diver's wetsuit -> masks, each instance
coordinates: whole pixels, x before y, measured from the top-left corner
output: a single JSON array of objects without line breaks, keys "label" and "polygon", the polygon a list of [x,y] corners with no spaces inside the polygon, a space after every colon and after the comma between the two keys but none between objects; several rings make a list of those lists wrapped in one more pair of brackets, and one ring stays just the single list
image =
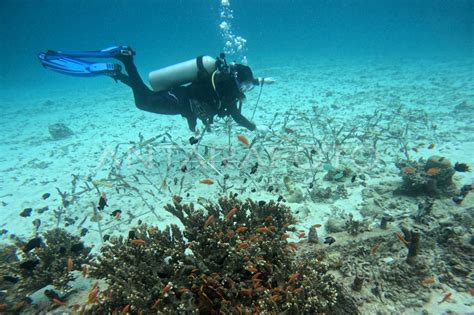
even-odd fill
[{"label": "diver's wetsuit", "polygon": [[201,119],[207,129],[213,122],[214,115],[218,115],[219,117],[230,116],[240,125],[250,130],[255,130],[256,126],[241,114],[240,108],[237,106],[239,97],[245,96],[238,89],[232,77],[228,74],[220,73],[215,75],[216,89],[215,91],[212,84],[211,75],[203,72],[199,79],[186,86],[175,87],[165,91],[161,91],[157,92],[153,91],[145,85],[138,72],[132,57],[120,57],[119,60],[123,62],[128,76],[121,73],[114,78],[128,85],[132,88],[136,106],[140,109],[150,112],[168,115],[174,115],[179,114],[186,118],[188,123],[189,129],[194,132],[197,122],[197,118]]}]

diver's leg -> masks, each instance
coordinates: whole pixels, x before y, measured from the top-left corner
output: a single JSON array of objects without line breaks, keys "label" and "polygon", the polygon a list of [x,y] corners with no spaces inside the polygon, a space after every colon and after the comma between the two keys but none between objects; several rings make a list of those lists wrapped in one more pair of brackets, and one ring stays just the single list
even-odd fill
[{"label": "diver's leg", "polygon": [[150,88],[146,86],[139,74],[137,69],[133,61],[133,55],[119,55],[114,58],[119,59],[123,63],[128,76],[123,74],[119,75],[114,78],[131,87],[134,95],[135,101],[136,106],[140,108],[149,106],[150,98],[153,92]]},{"label": "diver's leg", "polygon": [[170,115],[175,115],[180,114],[188,120],[188,124],[191,130],[194,130],[196,125],[196,119],[190,108],[189,96],[185,87],[179,87],[166,91],[162,91],[156,92],[151,90],[143,81],[139,74],[136,66],[133,60],[133,54],[125,54],[119,54],[114,57],[122,62],[128,75],[122,74],[116,78],[118,80],[130,86],[134,94],[136,107],[145,111],[161,114]]},{"label": "diver's leg", "polygon": [[188,115],[187,114],[186,107],[187,102],[187,98],[176,94],[173,90],[168,91],[152,92],[147,95],[145,102],[136,102],[136,106],[140,109],[150,112],[167,115],[175,115],[180,114],[184,116]]},{"label": "diver's leg", "polygon": [[130,87],[132,87],[131,84],[129,76],[126,75],[121,72],[120,72],[111,77],[115,80],[118,81],[119,81],[125,84]]}]

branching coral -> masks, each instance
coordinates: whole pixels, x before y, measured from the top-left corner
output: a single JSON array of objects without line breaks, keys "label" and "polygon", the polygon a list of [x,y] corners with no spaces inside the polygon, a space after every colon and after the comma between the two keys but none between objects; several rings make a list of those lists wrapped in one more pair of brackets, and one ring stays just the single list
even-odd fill
[{"label": "branching coral", "polygon": [[158,297],[171,302],[176,302],[177,296],[171,288],[177,289],[187,284],[175,281],[174,279],[185,279],[194,267],[193,262],[185,258],[184,254],[186,246],[181,233],[176,225],[171,225],[163,231],[143,224],[130,231],[128,238],[111,238],[109,243],[101,248],[102,255],[92,264],[91,275],[98,277],[105,277],[106,281],[109,286],[107,293],[108,298],[101,307],[111,310],[121,309],[128,304],[132,305],[135,309],[152,309]]},{"label": "branching coral", "polygon": [[181,198],[174,196],[172,205],[165,206],[166,210],[179,218],[184,226],[182,235],[177,226],[171,226],[162,231],[143,225],[134,229],[128,239],[116,238],[102,248],[102,254],[93,265],[92,275],[106,278],[109,287],[96,309],[109,312],[127,307],[132,313],[160,311],[166,313],[195,311],[206,314],[257,312],[294,312],[317,313],[326,311],[335,303],[337,295],[332,276],[326,273],[326,266],[316,260],[296,261],[294,253],[297,244],[287,242],[289,226],[295,222],[289,208],[279,203],[247,200],[242,202],[232,195],[227,198],[220,198],[217,204],[207,203],[203,209],[195,209],[193,204],[183,204]]},{"label": "branching coral", "polygon": [[443,157],[433,156],[426,161],[422,160],[416,161],[406,161],[397,163],[397,167],[401,170],[401,174],[403,182],[399,190],[401,193],[413,195],[429,195],[434,197],[445,196],[452,196],[454,193],[456,188],[452,178],[455,172],[449,160]]},{"label": "branching coral", "polygon": [[82,265],[88,263],[90,259],[90,248],[84,246],[79,237],[70,234],[64,230],[57,228],[48,231],[44,233],[42,242],[38,243],[38,247],[32,249],[27,247],[28,243],[25,244],[19,241],[19,249],[16,254],[21,257],[19,260],[2,267],[2,273],[10,278],[15,280],[10,290],[9,295],[24,296],[44,287],[51,284],[56,288],[67,292],[70,288],[68,282],[73,279],[72,271],[77,270],[82,270]]}]

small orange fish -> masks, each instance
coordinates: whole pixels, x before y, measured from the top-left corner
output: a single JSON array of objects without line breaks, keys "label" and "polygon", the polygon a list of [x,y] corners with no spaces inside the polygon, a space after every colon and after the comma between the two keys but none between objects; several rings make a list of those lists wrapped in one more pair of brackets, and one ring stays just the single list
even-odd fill
[{"label": "small orange fish", "polygon": [[426,286],[432,284],[436,283],[435,282],[435,278],[433,277],[428,277],[424,278],[421,282],[422,285]]},{"label": "small orange fish", "polygon": [[88,295],[88,304],[95,303],[97,300],[97,296],[99,292],[99,288],[98,286],[94,286],[91,290]]},{"label": "small orange fish", "polygon": [[293,242],[291,242],[286,245],[288,246],[295,249],[297,248],[297,244]]},{"label": "small orange fish", "polygon": [[125,305],[120,314],[123,315],[127,314],[129,312],[130,308],[130,304],[126,304],[128,305]]},{"label": "small orange fish", "polygon": [[131,240],[130,242],[135,245],[144,245],[147,243],[144,240],[140,239],[133,239],[135,240]]},{"label": "small orange fish", "polygon": [[439,174],[441,170],[440,168],[434,167],[432,168],[430,168],[426,170],[426,174],[430,176],[434,176]]},{"label": "small orange fish", "polygon": [[273,218],[272,215],[270,215],[266,217],[265,220],[265,221],[270,222],[274,219]]},{"label": "small orange fish", "polygon": [[443,298],[440,302],[437,303],[439,304],[443,303],[448,300],[449,300],[452,295],[452,294],[453,293],[449,292],[445,294]]},{"label": "small orange fish", "polygon": [[285,233],[281,235],[282,240],[283,239],[286,239],[290,237],[287,233]]},{"label": "small orange fish", "polygon": [[236,229],[236,231],[237,233],[244,232],[249,229],[247,228],[249,227],[243,226],[239,227]]},{"label": "small orange fish", "polygon": [[24,298],[23,300],[15,304],[15,306],[13,308],[14,311],[17,312],[18,312],[26,306],[27,302],[26,298],[25,300]]},{"label": "small orange fish", "polygon": [[117,211],[114,216],[116,220],[120,220],[121,216],[121,212],[119,211]]},{"label": "small orange fish", "polygon": [[240,249],[245,249],[249,247],[249,244],[245,242],[243,242],[239,244],[238,247]]},{"label": "small orange fish", "polygon": [[276,295],[272,295],[270,299],[274,302],[277,302],[279,298],[278,294],[274,294]]},{"label": "small orange fish", "polygon": [[201,184],[210,185],[214,184],[214,181],[211,179],[204,179],[200,181]]},{"label": "small orange fish", "polygon": [[410,244],[409,243],[400,232],[396,232],[396,237],[402,242],[406,245]]},{"label": "small orange fish", "polygon": [[77,311],[81,306],[80,304],[74,304],[70,307],[73,311]]},{"label": "small orange fish", "polygon": [[319,224],[315,224],[311,226],[315,228],[319,228],[323,225]]},{"label": "small orange fish", "polygon": [[260,227],[256,228],[256,231],[260,233],[265,233],[270,231],[271,230],[267,227]]},{"label": "small orange fish", "polygon": [[405,173],[409,174],[413,174],[417,171],[413,168],[411,167],[404,167],[403,170]]},{"label": "small orange fish", "polygon": [[61,305],[63,306],[67,304],[66,303],[56,298],[53,298],[52,301],[54,304]]},{"label": "small orange fish", "polygon": [[205,228],[211,224],[214,220],[214,215],[210,215],[207,219],[204,224],[204,228]]},{"label": "small orange fish", "polygon": [[72,271],[73,267],[74,267],[74,263],[72,257],[68,257],[67,262],[67,269],[68,271]]},{"label": "small orange fish", "polygon": [[252,273],[256,272],[259,270],[257,268],[253,267],[250,267],[246,268],[246,270]]},{"label": "small orange fish", "polygon": [[433,149],[435,146],[436,145],[432,143],[430,144],[429,144],[427,148],[429,149]]},{"label": "small orange fish", "polygon": [[293,273],[295,274],[291,274],[288,279],[288,282],[291,282],[298,278],[300,274],[298,273]]},{"label": "small orange fish", "polygon": [[229,219],[236,213],[237,209],[236,207],[235,207],[231,209],[226,215],[224,219],[224,220],[228,220]]},{"label": "small orange fish", "polygon": [[181,288],[180,287],[179,292],[184,293],[191,291],[187,288],[183,288],[185,287]]},{"label": "small orange fish", "polygon": [[168,293],[171,289],[172,288],[172,284],[170,283],[169,283],[162,289],[162,293],[164,294]]},{"label": "small orange fish", "polygon": [[237,138],[240,142],[247,146],[249,146],[249,142],[247,138],[243,135],[238,135]]},{"label": "small orange fish", "polygon": [[252,234],[249,238],[249,239],[251,242],[256,241],[259,237],[260,236],[256,234]]},{"label": "small orange fish", "polygon": [[227,235],[227,237],[231,238],[235,236],[235,232],[233,230],[229,230],[226,235]]},{"label": "small orange fish", "polygon": [[240,292],[242,295],[251,296],[252,294],[252,290],[251,288],[247,289],[246,288],[242,288],[240,291]]},{"label": "small orange fish", "polygon": [[254,280],[258,279],[260,277],[261,273],[259,272],[258,272],[252,276],[251,279]]},{"label": "small orange fish", "polygon": [[371,256],[374,256],[381,244],[381,242],[373,246],[370,252]]},{"label": "small orange fish", "polygon": [[158,298],[154,303],[152,307],[152,309],[157,308],[158,308],[159,304],[160,306],[161,301],[162,300]]},{"label": "small orange fish", "polygon": [[297,294],[298,294],[302,292],[303,290],[303,288],[297,288],[292,291]]},{"label": "small orange fish", "polygon": [[305,238],[305,232],[301,232],[300,234],[299,232],[298,238]]},{"label": "small orange fish", "polygon": [[471,296],[474,296],[474,288],[470,288],[469,291]]}]

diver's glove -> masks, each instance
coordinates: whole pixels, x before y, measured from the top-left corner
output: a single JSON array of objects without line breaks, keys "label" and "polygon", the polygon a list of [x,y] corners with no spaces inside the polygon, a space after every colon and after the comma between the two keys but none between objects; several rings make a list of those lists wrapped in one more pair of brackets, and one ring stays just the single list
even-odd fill
[{"label": "diver's glove", "polygon": [[264,78],[260,77],[258,77],[257,80],[257,84],[260,85],[267,84],[271,84],[275,83],[275,79],[274,79],[271,77]]},{"label": "diver's glove", "polygon": [[272,131],[268,126],[262,125],[256,125],[255,131],[256,131],[258,135],[264,136]]}]

